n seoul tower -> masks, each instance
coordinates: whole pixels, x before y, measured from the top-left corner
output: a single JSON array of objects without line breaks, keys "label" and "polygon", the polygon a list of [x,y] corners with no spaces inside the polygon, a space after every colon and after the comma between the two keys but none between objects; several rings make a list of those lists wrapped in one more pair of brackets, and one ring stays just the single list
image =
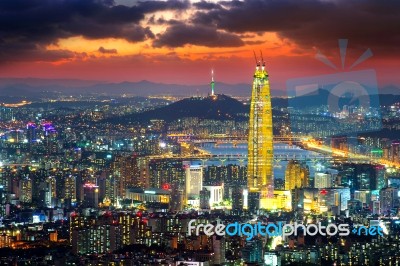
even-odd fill
[{"label": "n seoul tower", "polygon": [[211,80],[210,84],[211,88],[211,96],[214,96],[214,89],[215,85],[214,76],[214,71],[212,68],[211,73]]}]

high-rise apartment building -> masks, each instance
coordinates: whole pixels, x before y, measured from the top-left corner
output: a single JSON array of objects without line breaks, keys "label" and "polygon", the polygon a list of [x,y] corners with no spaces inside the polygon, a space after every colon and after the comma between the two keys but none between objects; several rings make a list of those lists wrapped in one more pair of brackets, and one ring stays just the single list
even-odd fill
[{"label": "high-rise apartment building", "polygon": [[26,203],[31,203],[32,201],[32,180],[29,178],[22,178],[19,183],[19,197],[21,202]]},{"label": "high-rise apartment building", "polygon": [[285,171],[285,190],[291,190],[295,188],[308,187],[309,174],[309,170],[307,166],[301,165],[298,161],[290,160]]},{"label": "high-rise apartment building", "polygon": [[185,180],[185,173],[182,160],[173,158],[167,158],[163,159],[152,159],[148,162],[149,178],[149,187],[158,188],[162,188],[164,185],[169,184],[177,183],[182,188],[184,188]]},{"label": "high-rise apartment building", "polygon": [[333,183],[333,178],[331,174],[327,173],[315,173],[314,180],[314,187],[317,188],[328,188],[332,187]]},{"label": "high-rise apartment building", "polygon": [[126,198],[127,189],[135,187],[144,188],[146,187],[145,180],[142,180],[139,165],[139,163],[142,157],[132,156],[116,156],[112,164],[112,176],[109,185],[115,186],[116,192],[118,197],[123,199]]},{"label": "high-rise apartment building", "polygon": [[64,182],[64,201],[68,202],[69,206],[73,201],[74,203],[76,200],[76,177],[72,175],[69,175],[65,177]]},{"label": "high-rise apartment building", "polygon": [[391,187],[387,187],[380,190],[379,198],[380,204],[380,209],[382,214],[387,214],[391,212],[393,208],[398,207],[399,205],[399,192],[398,188]]}]

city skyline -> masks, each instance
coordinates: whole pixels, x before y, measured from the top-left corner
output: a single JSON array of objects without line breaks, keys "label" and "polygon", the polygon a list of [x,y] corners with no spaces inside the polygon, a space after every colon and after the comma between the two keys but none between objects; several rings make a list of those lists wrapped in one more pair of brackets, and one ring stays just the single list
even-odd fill
[{"label": "city skyline", "polygon": [[400,77],[397,73],[400,54],[398,49],[400,4],[387,0],[232,0],[0,0],[0,265],[91,265],[226,266],[359,265],[400,265]]},{"label": "city skyline", "polygon": [[[1,262],[15,261],[21,263],[31,260],[32,252],[39,263],[70,264],[108,263],[138,265],[150,264],[178,266],[182,264],[239,266],[246,265],[280,266],[306,263],[312,265],[386,265],[398,262],[400,197],[400,147],[398,139],[400,96],[382,95],[379,105],[364,105],[365,101],[353,101],[355,94],[343,95],[340,105],[329,91],[287,99],[270,97],[268,66],[260,54],[253,64],[253,85],[247,88],[253,93],[250,102],[238,100],[213,90],[214,77],[211,73],[208,96],[179,99],[159,96],[139,97],[125,95],[45,93],[28,102],[0,105],[0,244]],[[357,119],[357,135],[341,136],[345,129],[353,128]],[[341,79],[328,79],[323,75],[321,79],[328,85],[340,83]],[[208,234],[215,226],[226,230],[226,234]],[[308,88],[310,83],[294,80],[297,86]],[[358,99],[368,96],[369,101],[378,96],[361,94]],[[381,120],[383,129],[374,126]],[[330,86],[342,93],[340,86]],[[349,76],[338,76],[344,80]]]}]

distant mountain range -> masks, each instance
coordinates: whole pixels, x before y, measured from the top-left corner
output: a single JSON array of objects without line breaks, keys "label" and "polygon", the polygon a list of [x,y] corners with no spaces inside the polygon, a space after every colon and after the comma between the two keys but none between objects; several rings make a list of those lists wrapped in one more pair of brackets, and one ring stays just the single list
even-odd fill
[{"label": "distant mountain range", "polygon": [[272,102],[274,106],[285,106],[285,100],[286,102],[286,106],[300,109],[312,106],[316,106],[327,105],[331,106],[336,105],[342,108],[343,105],[368,106],[375,108],[379,108],[380,106],[391,105],[400,102],[400,95],[388,94],[378,94],[367,95],[367,94],[355,96],[349,93],[342,95],[337,95],[333,94],[329,91],[324,89],[319,89],[307,94],[297,97],[286,99],[281,99],[277,98]]},{"label": "distant mountain range", "polygon": [[[195,117],[201,119],[228,120],[248,120],[249,106],[237,100],[225,95],[217,95],[215,96],[186,98],[168,105],[158,108],[140,113],[131,114],[104,120],[103,122],[127,124],[141,122],[139,123],[147,122],[153,119],[161,119],[167,122],[170,122],[187,117]],[[287,119],[279,109],[289,107],[296,109],[303,109],[309,107],[323,106],[329,104],[337,104],[338,108],[342,109],[343,105],[350,105],[355,104],[357,107],[357,100],[361,103],[367,102],[372,107],[379,107],[374,104],[389,105],[400,101],[400,95],[381,95],[363,96],[355,100],[350,96],[346,95],[341,97],[334,95],[323,89],[319,89],[311,94],[293,98],[272,98],[273,114],[275,118],[283,119]]]},{"label": "distant mountain range", "polygon": [[[111,83],[103,81],[70,79],[59,79],[13,78],[0,78],[0,102],[16,102],[24,99],[34,101],[54,96],[60,93],[73,95],[86,94],[106,94],[112,96],[117,96],[125,94],[145,97],[155,95],[165,95],[191,97],[192,96],[206,96],[210,91],[210,84],[194,85],[166,84],[147,81]],[[229,84],[220,82],[216,82],[215,90],[217,94],[223,94],[238,97],[249,97],[251,93],[251,84]],[[388,86],[380,89],[380,94],[387,94],[400,95],[400,88],[393,86]],[[271,90],[272,97],[286,96],[286,90]]]},{"label": "distant mountain range", "polygon": [[[162,83],[156,83],[144,80],[137,82],[129,82],[111,83],[99,81],[76,80],[56,79],[35,79],[31,78],[23,79],[3,79],[0,79],[0,96],[18,97],[22,95],[35,98],[45,96],[49,96],[49,93],[69,93],[74,95],[79,94],[84,94],[93,93],[98,94],[105,93],[111,95],[117,95],[128,94],[138,96],[164,95],[181,96],[189,97],[192,96],[206,96],[210,91],[210,84],[194,85],[166,84]],[[251,88],[251,84],[231,84],[216,82],[215,89],[216,93],[237,96],[250,96]],[[286,92],[274,91],[274,95],[281,96]]]}]

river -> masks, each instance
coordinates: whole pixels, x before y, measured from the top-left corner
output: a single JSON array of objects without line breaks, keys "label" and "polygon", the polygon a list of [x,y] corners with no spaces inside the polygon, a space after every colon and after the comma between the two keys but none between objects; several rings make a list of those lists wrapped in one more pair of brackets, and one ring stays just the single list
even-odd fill
[{"label": "river", "polygon": [[[239,155],[244,157],[247,156],[247,144],[242,143],[235,146],[233,144],[227,143],[216,145],[213,143],[203,143],[199,145],[202,149],[207,151],[214,155]],[[299,158],[299,159],[310,156],[317,156],[321,155],[315,152],[302,149],[296,146],[289,146],[288,144],[280,143],[278,144],[274,144],[274,154],[278,157],[284,157],[288,155],[290,159],[291,158]],[[213,165],[220,165],[223,163],[225,165],[231,164],[244,165],[248,164],[246,158],[242,161],[236,160],[227,160],[223,162],[217,159],[213,159],[204,162],[198,161],[192,161],[192,164],[203,164],[208,166]],[[315,160],[307,160],[306,163],[309,167],[310,171],[310,176],[313,176],[316,171],[324,171],[329,170],[325,167],[328,166],[323,161]],[[288,162],[287,160],[275,160],[274,167],[274,177],[277,178],[283,179],[285,174],[285,170]]]}]

